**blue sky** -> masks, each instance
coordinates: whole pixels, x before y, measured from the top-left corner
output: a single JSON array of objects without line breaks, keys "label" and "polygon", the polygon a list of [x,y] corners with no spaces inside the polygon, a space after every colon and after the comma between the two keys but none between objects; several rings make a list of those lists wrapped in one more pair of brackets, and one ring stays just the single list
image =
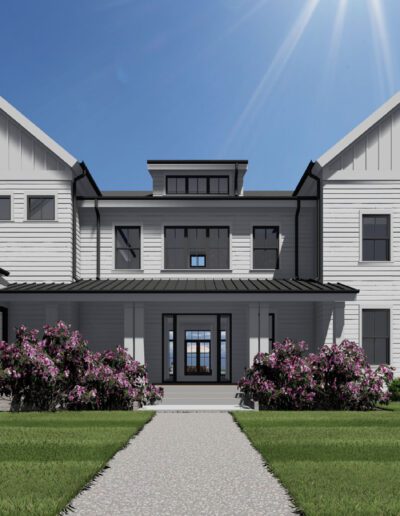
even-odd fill
[{"label": "blue sky", "polygon": [[36,0],[2,0],[0,93],[76,157],[85,161],[102,189],[150,189],[150,181],[146,167],[146,159],[249,159],[246,189],[290,189],[294,187],[310,159],[315,159],[400,88],[400,33],[398,29],[400,2],[395,0]]}]

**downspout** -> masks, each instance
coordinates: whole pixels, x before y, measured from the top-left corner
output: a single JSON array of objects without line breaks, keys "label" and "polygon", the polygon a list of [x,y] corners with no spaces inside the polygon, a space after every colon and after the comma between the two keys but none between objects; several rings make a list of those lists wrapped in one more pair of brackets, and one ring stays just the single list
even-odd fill
[{"label": "downspout", "polygon": [[299,218],[301,206],[301,199],[297,197],[297,199],[296,197],[297,205],[295,215],[295,279],[299,279]]},{"label": "downspout", "polygon": [[76,233],[76,222],[77,202],[76,198],[77,182],[86,177],[87,173],[86,169],[83,167],[83,173],[79,175],[73,179],[72,188],[72,277],[74,281],[78,280],[76,271],[77,267],[76,260],[77,262],[76,251],[76,244],[77,240]]},{"label": "downspout", "polygon": [[236,161],[235,165],[235,169],[234,186],[234,192],[235,196],[238,196],[238,164]]},{"label": "downspout", "polygon": [[95,203],[96,223],[96,279],[99,280],[100,278],[100,212],[98,206],[98,199],[95,199]]},{"label": "downspout", "polygon": [[310,171],[309,176],[316,181],[317,185],[317,281],[321,281],[322,277],[321,262],[321,179]]}]

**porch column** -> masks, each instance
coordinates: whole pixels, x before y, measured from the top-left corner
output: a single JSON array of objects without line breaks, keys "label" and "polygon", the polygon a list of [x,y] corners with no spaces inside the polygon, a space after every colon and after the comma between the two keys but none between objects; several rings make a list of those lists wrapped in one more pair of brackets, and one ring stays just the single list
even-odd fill
[{"label": "porch column", "polygon": [[139,303],[135,303],[134,308],[135,317],[134,320],[134,339],[135,359],[141,363],[145,363],[144,335],[144,305]]},{"label": "porch column", "polygon": [[259,305],[255,303],[249,304],[249,318],[248,316],[249,324],[249,366],[251,366],[253,362],[254,356],[258,353],[259,349]]},{"label": "porch column", "polygon": [[47,324],[54,325],[59,319],[59,307],[57,303],[46,303],[45,306],[45,324]]},{"label": "porch column", "polygon": [[260,352],[265,353],[269,353],[269,304],[265,303],[261,303],[259,306],[260,320],[259,324],[260,332]]},{"label": "porch column", "polygon": [[134,356],[134,303],[125,303],[123,307],[124,317],[124,347],[128,352],[132,356]]}]

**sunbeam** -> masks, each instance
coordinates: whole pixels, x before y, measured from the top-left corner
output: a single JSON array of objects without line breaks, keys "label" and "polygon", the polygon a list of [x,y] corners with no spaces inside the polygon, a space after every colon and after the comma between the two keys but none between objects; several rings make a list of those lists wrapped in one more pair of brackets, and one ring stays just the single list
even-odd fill
[{"label": "sunbeam", "polygon": [[328,56],[328,62],[329,66],[333,68],[336,63],[339,50],[342,39],[344,24],[345,17],[348,3],[348,0],[340,0],[338,8],[335,19],[332,35],[330,48]]},{"label": "sunbeam", "polygon": [[255,89],[250,99],[241,113],[229,134],[221,152],[222,153],[226,152],[235,137],[249,117],[254,115],[255,110],[260,108],[277,83],[297,45],[310,21],[315,10],[319,3],[319,0],[309,0],[303,8],[291,29]]},{"label": "sunbeam", "polygon": [[378,68],[382,70],[385,79],[385,83],[381,79],[381,86],[383,89],[382,94],[385,98],[389,94],[393,93],[395,88],[395,83],[393,71],[394,69],[394,63],[388,37],[388,31],[382,4],[382,0],[368,0],[368,8],[370,17],[375,49],[377,64]]}]

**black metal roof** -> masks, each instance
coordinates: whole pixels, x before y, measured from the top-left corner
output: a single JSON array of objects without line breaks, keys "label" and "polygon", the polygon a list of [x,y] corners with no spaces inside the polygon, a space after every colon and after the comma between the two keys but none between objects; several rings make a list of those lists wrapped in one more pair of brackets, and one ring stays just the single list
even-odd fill
[{"label": "black metal roof", "polygon": [[117,279],[95,280],[80,280],[70,283],[13,283],[0,290],[0,294],[7,293],[149,293],[153,292],[160,293],[261,293],[270,293],[277,294],[281,293],[318,294],[357,294],[358,290],[340,283],[322,283],[315,280],[289,279],[270,280],[266,279],[193,279],[144,279]]}]

